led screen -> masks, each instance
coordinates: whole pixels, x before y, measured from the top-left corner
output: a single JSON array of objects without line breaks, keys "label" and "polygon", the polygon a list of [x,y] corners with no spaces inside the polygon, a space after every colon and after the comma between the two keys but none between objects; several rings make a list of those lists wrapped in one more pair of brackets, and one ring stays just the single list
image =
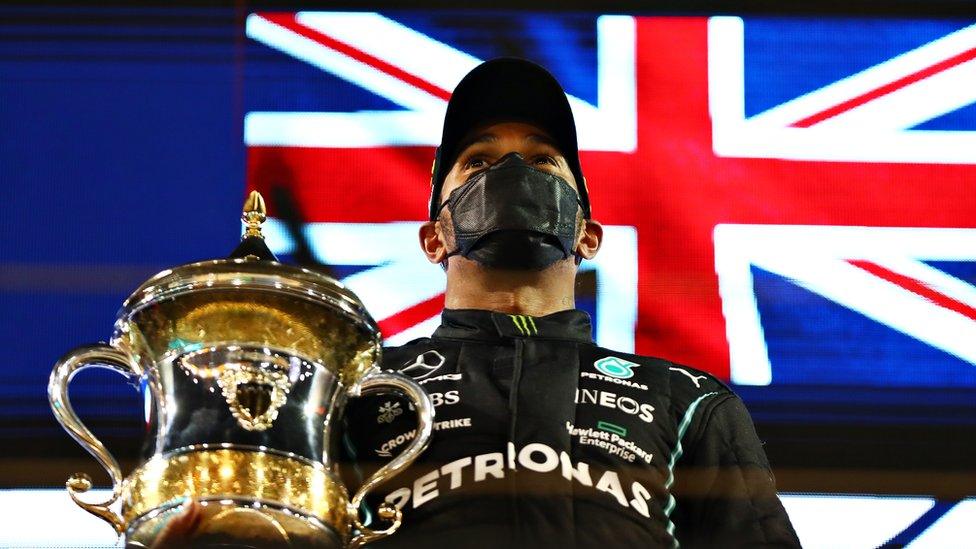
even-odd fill
[{"label": "led screen", "polygon": [[[0,345],[9,359],[0,372],[0,441],[6,447],[0,488],[56,487],[83,456],[53,420],[44,395],[52,364],[74,345],[108,339],[120,302],[149,275],[174,265],[227,255],[240,236],[240,206],[248,189],[261,189],[269,203],[268,243],[283,261],[313,264],[339,278],[365,301],[391,346],[430,334],[444,303],[444,273],[422,257],[415,234],[427,215],[430,170],[446,103],[457,80],[482,60],[512,54],[545,64],[564,85],[577,120],[583,171],[606,240],[596,259],[581,264],[577,305],[592,315],[596,342],[612,349],[658,356],[712,372],[735,386],[761,427],[854,424],[944,433],[976,422],[976,220],[976,24],[960,20],[438,12],[237,12],[226,9],[20,8],[0,9],[0,194],[5,212],[0,217]],[[972,512],[972,499],[941,497],[934,492],[877,506],[861,499],[843,500],[873,517],[893,517],[853,547],[950,539]],[[84,372],[72,386],[73,403],[99,436],[115,442],[124,459],[143,435],[143,404],[137,392],[109,372]],[[816,535],[831,506],[799,494],[787,504],[808,546],[831,546]],[[35,538],[27,525],[8,534],[24,546],[67,541]],[[901,440],[910,455],[926,456],[932,439]],[[793,464],[816,466],[819,455],[796,455]],[[865,466],[840,454],[834,465]],[[5,492],[2,506],[28,494]]]},{"label": "led screen", "polygon": [[[287,199],[287,216],[306,224],[274,224],[273,248],[284,255],[300,247],[309,258],[340,268],[346,283],[366,300],[392,345],[431,333],[443,303],[443,275],[417,252],[416,233],[428,202],[430,165],[446,102],[455,83],[482,59],[514,54],[543,62],[564,83],[577,119],[583,165],[596,217],[607,226],[606,245],[595,261],[583,263],[593,289],[579,304],[593,315],[596,340],[606,347],[660,356],[700,367],[742,386],[772,386],[773,391],[742,390],[756,402],[776,397],[778,387],[803,388],[789,397],[818,402],[844,387],[882,388],[890,397],[925,404],[935,392],[950,387],[949,402],[966,402],[976,387],[976,203],[970,197],[976,122],[973,46],[976,30],[969,22],[843,19],[821,20],[776,18],[492,15],[473,21],[461,14],[255,13],[246,18],[246,37],[267,54],[245,65],[247,186]],[[959,421],[955,409],[944,419]]]}]

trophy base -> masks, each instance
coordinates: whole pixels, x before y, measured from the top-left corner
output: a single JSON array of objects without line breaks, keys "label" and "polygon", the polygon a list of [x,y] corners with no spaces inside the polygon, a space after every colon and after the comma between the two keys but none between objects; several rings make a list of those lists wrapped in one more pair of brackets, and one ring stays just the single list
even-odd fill
[{"label": "trophy base", "polygon": [[[339,549],[345,545],[335,530],[318,520],[289,509],[263,503],[223,499],[201,502],[201,525],[190,539],[175,540],[180,547],[204,548],[275,549],[307,548],[312,549]],[[181,506],[175,505],[168,508],[159,509],[142,517],[127,529],[126,548],[149,548],[166,524],[183,510]]]},{"label": "trophy base", "polygon": [[123,490],[123,513],[127,543],[133,547],[149,547],[168,522],[181,511],[183,502],[190,498],[202,503],[201,525],[188,546],[194,547],[318,548],[339,548],[349,537],[351,520],[348,514],[348,497],[345,489],[332,472],[322,465],[297,456],[270,449],[218,444],[189,447],[152,458],[127,477]]}]

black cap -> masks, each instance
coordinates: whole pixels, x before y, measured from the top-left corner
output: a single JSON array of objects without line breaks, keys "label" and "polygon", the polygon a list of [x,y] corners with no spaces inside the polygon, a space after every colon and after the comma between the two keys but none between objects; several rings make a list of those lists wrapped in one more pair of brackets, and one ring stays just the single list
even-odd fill
[{"label": "black cap", "polygon": [[520,58],[503,57],[486,61],[472,70],[462,79],[453,92],[446,111],[441,143],[436,152],[432,173],[432,185],[429,212],[431,220],[435,220],[440,210],[440,195],[444,180],[456,160],[461,140],[474,128],[495,121],[512,120],[530,123],[548,132],[564,156],[577,182],[584,216],[587,220],[591,215],[588,194],[580,166],[575,122],[566,94],[556,78],[542,66]]}]

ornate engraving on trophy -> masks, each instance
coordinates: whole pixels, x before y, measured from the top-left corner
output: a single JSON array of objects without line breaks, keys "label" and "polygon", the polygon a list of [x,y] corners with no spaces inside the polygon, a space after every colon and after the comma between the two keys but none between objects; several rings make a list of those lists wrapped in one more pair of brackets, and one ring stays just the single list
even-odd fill
[{"label": "ornate engraving on trophy", "polygon": [[226,365],[217,380],[232,414],[242,427],[250,431],[262,431],[269,428],[277,417],[279,408],[286,402],[291,383],[284,372],[262,369],[251,363]]}]

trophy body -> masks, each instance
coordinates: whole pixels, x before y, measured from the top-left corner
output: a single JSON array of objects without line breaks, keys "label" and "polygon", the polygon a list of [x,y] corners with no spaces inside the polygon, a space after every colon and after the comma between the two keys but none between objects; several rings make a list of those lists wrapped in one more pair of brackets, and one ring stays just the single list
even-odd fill
[{"label": "trophy body", "polygon": [[[400,524],[400,511],[383,505],[378,516],[392,523],[385,530],[373,530],[360,522],[358,508],[368,491],[409,465],[426,448],[432,429],[433,407],[428,396],[408,377],[379,371],[380,337],[377,327],[354,294],[323,274],[250,256],[196,263],[161,272],[137,289],[123,305],[110,343],[81,347],[62,358],[53,370],[48,392],[55,415],[68,432],[105,467],[113,481],[113,496],[106,502],[88,503],[77,497],[92,485],[86,475],[74,475],[66,485],[74,502],[107,521],[134,546],[148,546],[189,497],[204,505],[204,525],[194,543],[240,543],[258,547],[355,547],[392,533]],[[340,421],[347,399],[364,393],[400,391],[412,400],[418,412],[418,432],[410,447],[367,480],[351,499],[337,475]],[[124,479],[115,459],[72,412],[67,388],[75,372],[91,366],[112,368],[129,378],[144,394],[147,432],[140,464]]]}]

